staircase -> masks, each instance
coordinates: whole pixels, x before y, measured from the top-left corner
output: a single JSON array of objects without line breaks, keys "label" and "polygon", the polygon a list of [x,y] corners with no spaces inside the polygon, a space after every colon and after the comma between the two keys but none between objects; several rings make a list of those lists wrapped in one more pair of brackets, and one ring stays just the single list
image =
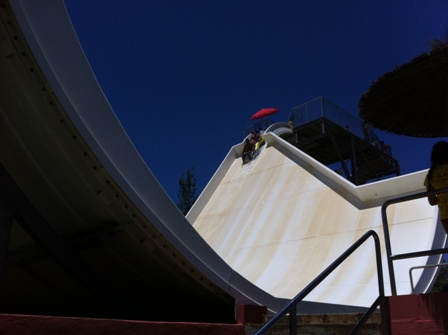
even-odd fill
[{"label": "staircase", "polygon": [[390,319],[391,335],[439,335],[448,334],[448,292],[437,292],[439,293],[418,294],[388,297],[387,299],[390,312]]},{"label": "staircase", "polygon": [[[439,292],[437,293],[417,294],[386,297],[386,305],[389,310],[390,319],[388,325],[388,335],[441,335],[448,334],[448,292]],[[297,334],[318,335],[326,334],[337,335],[349,334],[350,331],[360,318],[360,314],[322,314],[320,315],[299,315],[297,318]],[[382,322],[380,313],[374,313],[367,322],[358,334],[361,335],[379,335],[387,333],[382,328]],[[289,335],[289,319],[286,317],[282,319],[265,334],[269,335]],[[262,326],[259,324],[253,324],[247,323],[245,326],[245,335],[253,335]]]},{"label": "staircase", "polygon": [[[169,335],[173,334],[192,335],[254,335],[262,325],[261,319],[246,316],[244,320],[239,320],[237,324],[219,324],[201,323],[134,321],[126,320],[59,317],[7,314],[0,314],[0,334],[5,335],[95,335],[99,334],[110,335]],[[297,334],[316,335],[320,334],[343,335],[348,334],[359,318],[360,314],[319,314],[313,315],[298,316]],[[375,314],[362,329],[361,335],[380,335],[381,321],[379,315]],[[285,317],[266,333],[270,335],[289,335],[289,319]]]},{"label": "staircase", "polygon": [[[325,314],[303,315],[298,315],[297,320],[297,335],[348,335],[363,314],[354,313],[352,314]],[[375,313],[366,323],[359,333],[359,335],[381,335],[381,318],[379,313]],[[289,318],[286,316],[265,333],[267,335],[290,335],[289,324]],[[262,325],[254,324],[246,324],[245,327],[246,335],[253,335],[260,329]]]},{"label": "staircase", "polygon": [[[60,317],[7,314],[0,314],[0,335],[54,335],[58,334],[71,335],[95,335],[99,334],[110,335],[166,335],[170,334],[195,335],[254,335],[268,319],[266,307],[239,305],[238,310],[238,322],[234,324],[224,324],[208,323],[136,321],[126,320]],[[386,305],[389,310],[390,320],[389,325],[389,335],[439,335],[448,334],[448,292],[433,293],[386,297]],[[326,334],[331,335],[347,335],[360,318],[362,314],[354,313],[352,314],[332,314],[298,315],[297,320],[297,334],[318,335]],[[363,335],[384,335],[380,313],[374,313],[358,334]],[[289,335],[289,318],[285,317],[267,331],[266,335]]]}]

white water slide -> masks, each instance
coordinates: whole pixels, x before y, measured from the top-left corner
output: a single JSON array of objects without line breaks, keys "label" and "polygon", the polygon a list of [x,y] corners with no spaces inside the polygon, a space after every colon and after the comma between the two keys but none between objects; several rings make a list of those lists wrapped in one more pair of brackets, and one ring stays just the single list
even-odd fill
[{"label": "white water slide", "polygon": [[[241,165],[242,144],[233,146],[186,218],[180,213],[141,158],[122,128],[100,88],[79,44],[62,0],[10,0],[10,6],[2,7],[0,82],[0,144],[3,212],[11,201],[15,214],[6,259],[0,289],[2,295],[1,312],[34,312],[40,303],[44,312],[53,312],[66,307],[58,298],[70,299],[72,305],[84,306],[86,298],[96,307],[94,299],[60,268],[60,263],[92,290],[107,297],[109,288],[128,302],[153,313],[173,307],[173,302],[187,314],[192,301],[204,303],[201,313],[205,313],[208,304],[223,305],[246,303],[265,305],[276,312],[367,231],[376,230],[384,247],[380,206],[388,199],[423,191],[423,171],[361,186],[355,186],[276,135],[283,127],[265,135],[266,143],[258,157],[247,165]],[[299,310],[305,312],[352,311],[370,306],[378,295],[374,247],[372,243],[366,243],[307,297]],[[392,249],[395,254],[444,247],[445,235],[439,230],[437,209],[428,205],[425,198],[388,207]],[[428,264],[428,256],[395,262],[395,272],[398,294],[410,294],[409,268]],[[435,269],[414,271],[414,281],[417,291],[425,292],[433,282]],[[74,266],[70,253],[74,248],[87,265],[82,268]],[[390,294],[386,256],[382,250],[386,295]],[[44,244],[57,261],[45,256],[35,244]],[[22,194],[31,203],[26,206],[16,193]],[[109,285],[98,284],[98,277],[104,278]],[[9,230],[3,219],[2,232]],[[54,243],[56,236],[61,238],[61,244]]]},{"label": "white water slide", "polygon": [[[383,247],[382,255],[386,294],[391,295],[380,206],[387,200],[405,195],[424,191],[422,184],[426,171],[419,172],[361,186],[356,186],[271,132],[265,136],[267,145],[256,159],[245,165],[241,164],[242,143],[233,148],[187,217],[200,234],[233,269],[262,289],[277,297],[292,298],[316,277],[351,245],[369,230],[374,230],[379,236]],[[373,242],[355,252],[339,269],[312,292],[307,299],[311,301],[361,306],[370,306],[378,294]],[[443,247],[446,237],[437,223],[437,209],[428,205],[426,197],[390,206],[387,209],[391,245],[394,255]],[[428,259],[424,257],[394,262],[397,294],[409,294],[411,290],[409,270],[413,267],[426,265]],[[417,291],[425,292],[431,284],[434,274],[434,269],[425,273],[413,271],[413,285],[420,280]]]}]

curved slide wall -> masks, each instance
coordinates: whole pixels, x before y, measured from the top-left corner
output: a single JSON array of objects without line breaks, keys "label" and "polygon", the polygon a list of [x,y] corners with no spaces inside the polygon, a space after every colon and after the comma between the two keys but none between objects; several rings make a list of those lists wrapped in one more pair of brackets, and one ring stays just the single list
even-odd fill
[{"label": "curved slide wall", "polygon": [[[165,192],[139,155],[122,128],[100,88],[80,46],[62,0],[13,1],[1,8],[0,55],[0,109],[1,205],[15,214],[0,287],[0,312],[119,317],[171,320],[225,321],[234,320],[234,303],[257,303],[278,308],[282,302],[261,290],[240,276],[219,257],[191,226]],[[8,229],[2,221],[2,232]]]},{"label": "curved slide wall", "polygon": [[[215,177],[207,187],[187,217],[201,235],[229,265],[250,281],[276,297],[292,298],[368,230],[375,230],[381,238],[386,294],[390,296],[390,288],[381,217],[381,205],[388,199],[424,191],[422,184],[426,171],[420,172],[361,186],[355,186],[274,134],[265,134],[267,145],[256,159],[243,166],[238,154],[241,150],[241,145],[235,146],[229,153]],[[378,294],[373,242],[355,252],[344,265],[308,296],[306,300],[345,305],[370,306]],[[438,215],[437,208],[428,205],[426,197],[410,202],[389,206],[387,213],[390,226],[392,253],[398,254],[444,247],[445,235],[437,223]],[[422,257],[394,262],[396,281],[398,294],[409,294],[411,290],[409,272],[410,267],[427,265],[428,257]],[[414,286],[418,281],[417,291],[424,292],[431,286],[435,271],[431,269],[424,272],[413,271]],[[438,261],[439,256],[431,260],[432,264]]]},{"label": "curved slide wall", "polygon": [[[379,202],[391,196],[420,190],[422,173],[356,188],[274,135],[266,134],[268,144],[255,162],[242,168],[238,156],[240,146],[233,147],[188,216],[191,226],[176,208],[139,155],[119,123],[96,81],[74,33],[63,2],[59,0],[10,1],[12,11],[6,6],[2,8],[0,83],[1,140],[0,151],[2,180],[13,180],[9,188],[2,188],[2,201],[13,205],[17,217],[12,226],[7,260],[0,287],[2,295],[0,311],[98,316],[103,307],[105,316],[171,319],[228,321],[227,309],[234,303],[259,303],[275,311],[308,280],[342,252],[365,229],[379,230],[378,213]],[[425,213],[411,219],[402,213],[415,213],[407,208],[394,208],[392,237],[402,249],[397,233],[403,227],[403,234],[421,240],[414,247],[431,245],[434,241],[437,212],[420,202],[416,205]],[[303,303],[305,311],[334,311],[333,304],[364,306],[364,300],[341,297],[347,293],[355,295],[360,292],[336,289],[335,284],[351,285],[352,266],[346,265],[327,286],[333,293],[318,292],[309,299],[326,303]],[[363,259],[351,262],[357,266],[363,292],[373,290],[372,281],[367,278],[369,263]],[[70,250],[75,250],[87,264],[81,270],[73,265]],[[61,238],[61,247],[69,256],[61,257],[54,240],[45,240],[50,236]],[[24,206],[14,192],[16,186],[32,204]],[[37,240],[57,249],[46,251],[56,257],[56,261],[38,246]],[[116,309],[114,303],[124,306],[129,315]],[[190,307],[193,300],[198,307],[196,312]],[[400,291],[406,291],[405,284],[399,284]],[[44,233],[35,226],[48,228]],[[235,200],[235,193],[240,193],[242,197]],[[405,281],[399,270],[399,281]],[[374,257],[366,251],[365,258]]]}]

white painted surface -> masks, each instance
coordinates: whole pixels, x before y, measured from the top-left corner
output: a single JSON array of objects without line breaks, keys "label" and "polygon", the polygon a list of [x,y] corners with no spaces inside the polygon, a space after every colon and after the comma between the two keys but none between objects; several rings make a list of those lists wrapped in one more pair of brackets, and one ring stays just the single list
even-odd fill
[{"label": "white painted surface", "polygon": [[[205,190],[208,201],[200,199],[195,210],[200,213],[192,222],[195,228],[212,247],[233,269],[264,290],[276,297],[292,298],[368,230],[375,230],[381,238],[386,294],[390,295],[389,282],[381,216],[381,203],[390,198],[423,191],[423,179],[426,171],[358,187],[353,185],[275,135],[267,134],[268,144],[258,158],[246,165],[241,165],[241,159],[236,156],[218,185],[214,185],[213,190]],[[374,245],[372,240],[355,252],[339,269],[308,296],[306,300],[347,305],[370,306],[378,294]],[[423,198],[406,203],[393,205],[388,208],[392,250],[394,254],[431,249],[437,225],[437,209],[428,205],[427,200]],[[394,262],[398,294],[408,294],[411,290],[408,271],[411,266],[426,265],[427,257]]]}]

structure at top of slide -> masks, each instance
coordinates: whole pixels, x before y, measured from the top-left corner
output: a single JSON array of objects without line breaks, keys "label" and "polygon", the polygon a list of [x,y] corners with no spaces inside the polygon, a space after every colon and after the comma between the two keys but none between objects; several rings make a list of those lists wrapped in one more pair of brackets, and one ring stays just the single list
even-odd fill
[{"label": "structure at top of slide", "polygon": [[[355,186],[278,136],[284,127],[265,135],[266,143],[256,160],[241,167],[241,145],[233,146],[186,220],[169,198],[127,137],[101,90],[79,44],[62,0],[16,0],[2,2],[0,33],[0,237],[0,270],[0,312],[160,320],[228,322],[234,318],[234,304],[248,303],[266,305],[274,312],[323,269],[365,231],[373,228],[381,235],[378,209],[383,201],[395,196],[421,191],[424,171],[363,186]],[[303,311],[346,311],[365,306],[375,288],[372,279],[373,251],[362,249],[363,253],[352,258],[303,304]],[[437,211],[420,200],[390,208],[392,245],[399,250],[429,248],[437,243]],[[410,292],[404,273],[411,264],[405,260],[396,271],[400,294]],[[428,275],[419,275],[418,289],[425,291],[431,283],[431,271],[427,270]],[[426,263],[427,258],[420,258],[413,266]]]}]

